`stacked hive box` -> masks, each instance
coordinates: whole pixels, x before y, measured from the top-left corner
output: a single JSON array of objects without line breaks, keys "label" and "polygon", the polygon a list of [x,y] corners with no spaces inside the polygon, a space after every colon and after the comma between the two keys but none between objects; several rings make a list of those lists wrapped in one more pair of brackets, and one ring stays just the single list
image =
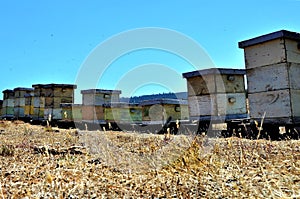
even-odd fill
[{"label": "stacked hive box", "polygon": [[11,90],[8,89],[3,91],[3,97],[2,114],[2,118],[5,118],[10,119],[14,117],[14,92],[15,91]]},{"label": "stacked hive box", "polygon": [[81,122],[82,120],[82,105],[80,104],[72,104],[72,113],[73,121],[76,122]]},{"label": "stacked hive box", "polygon": [[105,118],[105,111],[104,106],[113,103],[118,103],[119,101],[119,96],[121,93],[121,91],[117,90],[92,89],[91,89],[87,90],[83,90],[81,91],[82,97],[82,120],[92,122],[90,121],[97,123],[106,123]]},{"label": "stacked hive box", "polygon": [[250,117],[259,121],[265,116],[264,123],[277,124],[294,124],[300,122],[300,103],[299,105],[300,93],[300,34],[283,30],[240,42],[239,43],[239,47],[244,49],[248,86],[250,113]]},{"label": "stacked hive box", "polygon": [[81,111],[82,106],[81,104],[63,103],[60,104],[61,110],[61,119],[67,121],[81,122],[82,120],[82,109]]},{"label": "stacked hive box", "polygon": [[45,96],[42,96],[42,87],[41,89],[40,85],[33,85],[32,87],[34,88],[33,105],[33,110],[32,119],[35,120],[43,120],[44,118],[44,114],[45,100]]},{"label": "stacked hive box", "polygon": [[[23,119],[27,116],[28,116],[30,111],[30,107],[28,107],[28,104],[31,105],[31,98],[27,96],[31,96],[33,93],[33,89],[31,88],[25,88],[19,87],[14,89],[14,117],[17,119]],[[26,106],[27,103],[27,108]]]},{"label": "stacked hive box", "polygon": [[237,69],[213,68],[212,69],[208,69],[184,73],[183,77],[187,79],[188,91],[189,112],[191,120],[208,121],[225,121],[229,119],[247,118],[246,101],[246,96],[244,80],[245,70]]},{"label": "stacked hive box", "polygon": [[35,84],[37,85],[33,85],[34,89],[34,118],[39,120],[44,119],[48,119],[58,120],[62,119],[62,114],[61,103],[74,103],[74,89],[76,89],[76,85],[66,84]]},{"label": "stacked hive box", "polygon": [[2,116],[2,110],[3,100],[0,100],[0,116]]},{"label": "stacked hive box", "polygon": [[143,121],[144,123],[155,124],[164,124],[169,117],[173,117],[172,118],[173,121],[178,120],[184,120],[188,119],[188,107],[187,102],[186,100],[172,99],[158,99],[154,100],[150,100],[144,101],[141,103],[142,109],[142,115]]},{"label": "stacked hive box", "polygon": [[60,104],[61,110],[61,120],[70,121],[74,120],[73,119],[73,114],[72,110],[73,104],[71,103],[62,103]]},{"label": "stacked hive box", "polygon": [[24,95],[25,99],[25,109],[24,113],[26,118],[31,118],[34,113],[34,100],[33,102],[34,96],[34,91],[30,92],[32,93],[28,93]]}]

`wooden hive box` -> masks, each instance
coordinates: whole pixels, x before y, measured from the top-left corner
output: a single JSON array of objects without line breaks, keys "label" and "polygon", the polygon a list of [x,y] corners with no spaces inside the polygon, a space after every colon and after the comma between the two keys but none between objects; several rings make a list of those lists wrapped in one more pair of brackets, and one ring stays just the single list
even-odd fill
[{"label": "wooden hive box", "polygon": [[90,89],[86,90],[82,90],[81,92],[82,96],[82,104],[85,105],[101,105],[108,104],[112,103],[119,102],[119,96],[121,93],[121,91],[119,90],[114,90],[96,89]]},{"label": "wooden hive box", "polygon": [[74,91],[77,87],[76,85],[68,84],[36,84],[38,85],[33,85],[33,87],[37,87],[40,89],[39,92],[39,97],[45,97],[45,108],[53,108],[57,109],[60,108],[60,104],[63,103],[74,103]]},{"label": "wooden hive box", "polygon": [[2,117],[5,118],[12,118],[14,115],[14,91],[9,89],[3,91],[3,96],[2,113]]},{"label": "wooden hive box", "polygon": [[209,121],[214,120],[224,120],[246,118],[248,117],[247,113],[246,104],[246,96],[245,85],[244,80],[245,70],[239,69],[215,68],[201,70],[185,73],[183,73],[183,77],[187,79],[188,98],[189,110],[189,115],[191,120]]},{"label": "wooden hive box", "polygon": [[32,95],[34,91],[33,88],[25,88],[19,87],[14,89],[14,117],[18,119],[19,118],[25,118],[25,116],[28,116],[29,112],[27,112],[28,110],[28,106],[26,109],[26,96],[28,95]]},{"label": "wooden hive box", "polygon": [[97,105],[98,106],[86,105],[82,105],[82,120],[94,123],[105,123],[104,114],[104,108],[101,104],[101,106]]},{"label": "wooden hive box", "polygon": [[3,100],[0,100],[0,118],[2,115],[2,110]]},{"label": "wooden hive box", "polygon": [[244,49],[247,74],[248,96],[249,100],[250,114],[251,118],[260,121],[265,114],[264,123],[291,124],[300,123],[300,107],[299,103],[300,95],[300,34],[283,30],[272,33],[244,41],[239,42],[239,47]]},{"label": "wooden hive box", "polygon": [[117,103],[113,103],[106,105],[105,106],[105,120],[111,122],[115,122],[119,123],[120,122],[122,123],[141,122],[142,118],[142,108],[136,104],[129,103],[131,104],[118,102]]},{"label": "wooden hive box", "polygon": [[137,104],[131,103],[130,103],[128,108],[130,108],[126,110],[129,111],[130,119],[130,121],[137,122],[142,122],[142,107]]},{"label": "wooden hive box", "polygon": [[61,120],[63,116],[62,115],[62,108],[44,108],[44,119],[47,120]]},{"label": "wooden hive box", "polygon": [[94,111],[95,113],[94,108],[94,106],[82,105],[82,120],[87,121],[93,121],[96,117]]},{"label": "wooden hive box", "polygon": [[143,122],[158,123],[165,123],[168,118],[172,116],[172,121],[180,120],[184,120],[188,118],[188,107],[187,102],[186,100],[172,99],[156,99],[154,100],[148,100],[144,101],[141,103],[142,109],[142,118]]},{"label": "wooden hive box", "polygon": [[61,119],[64,120],[73,120],[73,111],[72,113],[73,108],[72,110],[73,104],[71,103],[62,103],[60,104],[61,110]]},{"label": "wooden hive box", "polygon": [[81,122],[83,118],[82,117],[82,105],[80,104],[72,104],[72,116],[74,121],[76,121]]},{"label": "wooden hive box", "polygon": [[[74,91],[77,87],[76,85],[68,84],[36,84],[31,86],[34,88],[34,97],[33,101],[34,107],[34,118],[43,119],[47,119],[52,118],[50,119],[58,120],[62,119],[62,110],[60,106],[61,103],[73,103],[74,101]],[[41,112],[45,112],[42,115]]]}]

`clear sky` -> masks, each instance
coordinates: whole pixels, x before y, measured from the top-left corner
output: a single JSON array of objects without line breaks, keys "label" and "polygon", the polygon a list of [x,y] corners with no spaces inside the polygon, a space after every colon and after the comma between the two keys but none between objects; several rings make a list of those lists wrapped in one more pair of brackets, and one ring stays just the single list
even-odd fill
[{"label": "clear sky", "polygon": [[[216,67],[239,68],[244,68],[243,50],[238,48],[238,42],[247,39],[264,34],[283,29],[300,32],[300,0],[253,0],[249,1],[219,0],[154,0],[150,1],[132,0],[107,0],[83,1],[65,0],[61,1],[55,0],[48,1],[28,0],[0,0],[0,62],[1,68],[0,91],[17,87],[29,87],[33,84],[42,83],[59,83],[74,84],[83,65],[93,51],[102,43],[121,33],[139,28],[154,27],[173,30],[190,38],[197,42],[209,56]],[[134,76],[150,79],[157,74],[164,78],[168,74],[176,74],[180,77],[181,73],[193,70],[193,66],[181,58],[171,53],[155,49],[145,49],[132,52],[119,57],[111,63],[105,74],[98,79],[98,88],[108,89],[123,88],[115,86],[125,81],[130,82]],[[185,91],[184,79],[178,82],[177,90],[167,84],[159,84],[155,78],[152,84],[143,83],[138,87],[134,87],[135,91],[123,92],[123,96],[155,93],[167,91]],[[161,65],[163,71],[158,71]],[[115,49],[112,45],[111,50]]]}]

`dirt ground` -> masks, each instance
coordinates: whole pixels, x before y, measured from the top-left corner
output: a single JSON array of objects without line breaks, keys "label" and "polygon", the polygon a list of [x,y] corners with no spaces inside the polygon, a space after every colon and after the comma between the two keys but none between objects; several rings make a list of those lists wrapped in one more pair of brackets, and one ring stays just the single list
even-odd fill
[{"label": "dirt ground", "polygon": [[251,140],[236,138],[208,138],[204,136],[180,135],[166,137],[162,135],[101,131],[90,132],[74,130],[66,130],[47,127],[35,126],[20,122],[0,121],[0,198],[300,198],[300,141],[293,140],[285,141]]}]

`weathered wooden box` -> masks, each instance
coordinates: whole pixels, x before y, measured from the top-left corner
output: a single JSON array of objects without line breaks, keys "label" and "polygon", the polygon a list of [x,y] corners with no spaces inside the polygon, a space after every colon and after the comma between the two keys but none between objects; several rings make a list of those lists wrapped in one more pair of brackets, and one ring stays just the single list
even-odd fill
[{"label": "weathered wooden box", "polygon": [[264,123],[292,124],[300,122],[300,78],[300,34],[283,30],[240,42],[239,47],[244,49],[246,65],[247,77],[248,93],[250,112],[250,117],[260,122],[264,116]]},{"label": "weathered wooden box", "polygon": [[[51,116],[52,119],[58,119],[56,120],[62,119],[62,111],[60,105],[62,103],[74,103],[74,91],[77,87],[76,85],[68,84],[36,84],[31,86],[34,88],[34,92],[33,103],[34,111],[33,118],[36,119],[47,119]],[[40,112],[44,112],[43,114]]]},{"label": "weathered wooden box", "polygon": [[216,68],[207,69],[185,73],[184,72],[183,77],[187,79],[189,114],[191,120],[219,120],[234,119],[245,118],[247,117],[245,84],[244,80],[245,70],[239,69]]},{"label": "weathered wooden box", "polygon": [[2,113],[2,117],[4,118],[9,117],[13,117],[14,115],[14,91],[9,89],[3,91],[3,96]]},{"label": "weathered wooden box", "polygon": [[82,119],[82,105],[80,104],[72,104],[72,116],[74,121],[80,121],[78,122],[82,121],[83,117]]},{"label": "weathered wooden box", "polygon": [[26,99],[28,95],[32,95],[34,91],[33,88],[27,88],[19,87],[14,89],[14,117],[17,118],[23,118],[28,115],[26,111]]},{"label": "weathered wooden box", "polygon": [[82,119],[83,121],[98,122],[103,123],[105,119],[104,111],[104,107],[101,105],[102,106],[96,105],[98,106],[86,105],[82,105]]},{"label": "weathered wooden box", "polygon": [[60,97],[45,97],[45,107],[52,108],[59,108],[62,103],[73,103],[74,101],[73,97],[67,97],[64,96]]},{"label": "weathered wooden box", "polygon": [[2,110],[3,100],[0,100],[0,118],[2,115]]},{"label": "weathered wooden box", "polygon": [[32,118],[35,120],[40,120],[44,119],[44,107],[34,107],[33,109],[33,113]]},{"label": "weathered wooden box", "polygon": [[44,119],[47,120],[61,120],[62,118],[62,108],[45,108],[44,111]]},{"label": "weathered wooden box", "polygon": [[143,122],[158,123],[165,123],[166,120],[171,116],[173,121],[180,120],[186,120],[189,118],[187,101],[185,100],[173,99],[157,99],[155,100],[148,100],[144,101],[141,103],[142,109],[142,118]]},{"label": "weathered wooden box", "polygon": [[240,42],[239,43],[239,47],[244,49],[246,68],[248,69],[280,63],[290,62],[295,63],[300,63],[299,39],[300,35],[299,33],[292,32],[284,30],[279,31],[264,35]]},{"label": "weathered wooden box", "polygon": [[119,90],[114,90],[96,89],[89,89],[87,90],[83,90],[81,91],[82,97],[82,104],[85,105],[95,105],[95,106],[119,102],[119,96],[121,93],[121,91]]},{"label": "weathered wooden box", "polygon": [[33,93],[29,93],[24,95],[25,99],[25,109],[24,111],[25,117],[32,117],[32,116],[34,113],[34,104],[33,106],[34,102],[34,93],[32,92]]},{"label": "weathered wooden box", "polygon": [[105,120],[109,122],[123,123],[140,122],[141,122],[142,118],[142,107],[137,105],[138,104],[132,104],[117,102],[119,103],[112,103],[107,105],[106,104],[104,108],[105,110]]},{"label": "weathered wooden box", "polygon": [[76,85],[70,84],[35,84],[31,86],[35,89],[35,93],[39,95],[39,96],[48,97],[73,97],[74,95],[74,89],[78,88],[77,87]]}]

